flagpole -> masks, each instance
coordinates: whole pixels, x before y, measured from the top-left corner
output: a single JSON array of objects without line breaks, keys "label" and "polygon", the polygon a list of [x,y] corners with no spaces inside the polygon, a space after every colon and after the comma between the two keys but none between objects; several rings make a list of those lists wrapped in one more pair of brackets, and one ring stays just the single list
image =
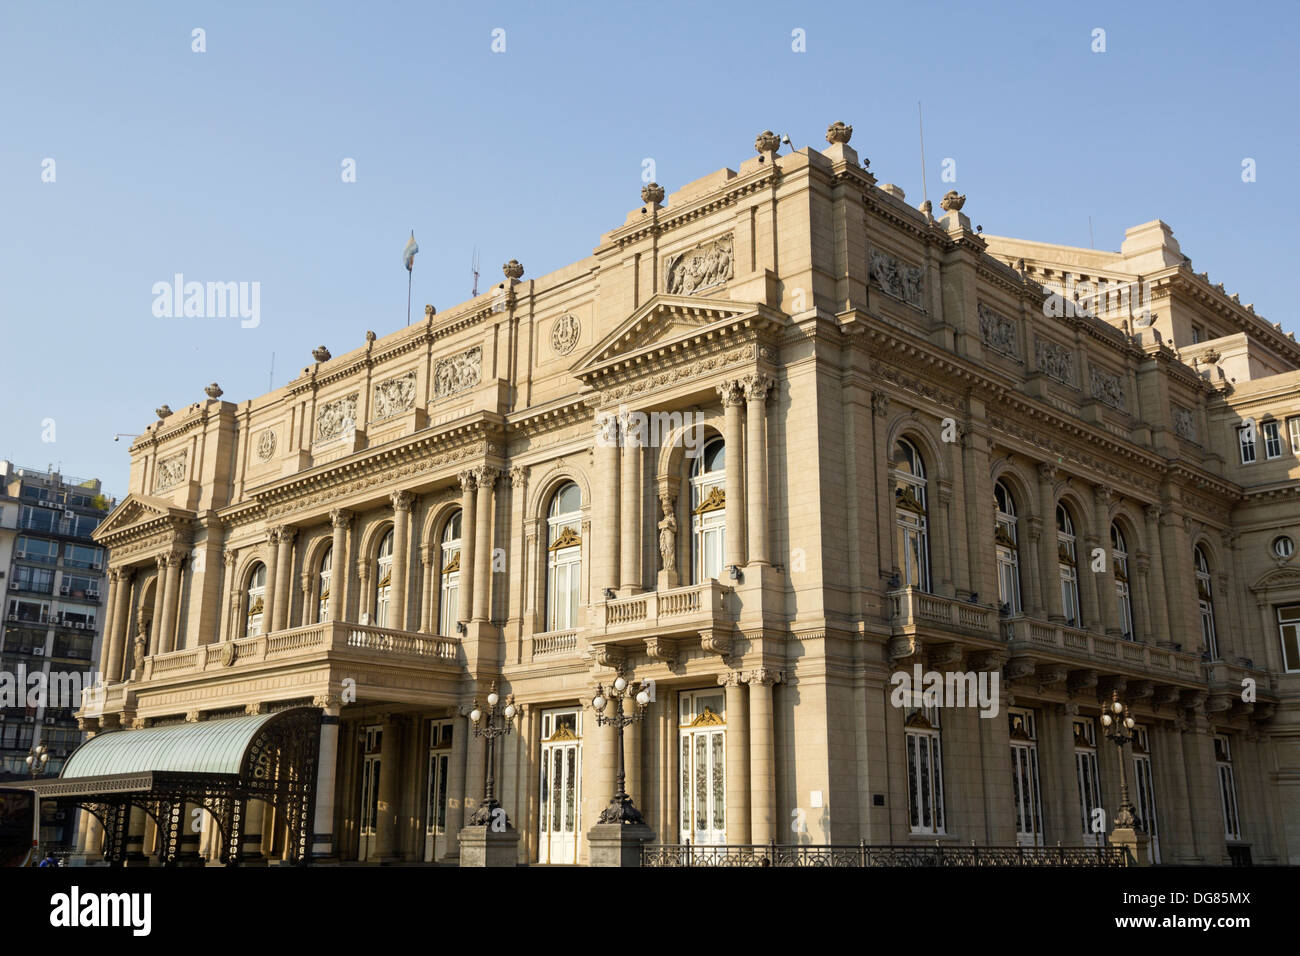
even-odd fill
[{"label": "flagpole", "polygon": [[413,269],[408,268],[408,302],[407,327],[410,323],[411,305],[411,286],[413,274]]}]

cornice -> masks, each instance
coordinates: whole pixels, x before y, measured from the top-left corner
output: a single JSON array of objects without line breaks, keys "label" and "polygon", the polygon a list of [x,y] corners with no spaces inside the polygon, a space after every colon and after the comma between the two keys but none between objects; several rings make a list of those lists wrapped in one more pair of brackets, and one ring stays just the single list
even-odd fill
[{"label": "cornice", "polygon": [[747,196],[779,181],[786,175],[778,166],[771,166],[731,180],[717,192],[707,194],[680,208],[670,208],[653,217],[647,215],[646,221],[620,227],[609,232],[609,242],[596,249],[597,255],[612,248],[623,249],[653,235],[662,235],[721,209],[737,204]]}]

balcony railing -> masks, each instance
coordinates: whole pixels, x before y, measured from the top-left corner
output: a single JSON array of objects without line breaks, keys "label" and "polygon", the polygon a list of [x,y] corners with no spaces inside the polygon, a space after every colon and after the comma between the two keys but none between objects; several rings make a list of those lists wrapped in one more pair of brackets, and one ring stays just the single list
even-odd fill
[{"label": "balcony railing", "polygon": [[732,616],[727,606],[727,596],[734,592],[713,579],[700,584],[646,593],[610,601],[598,606],[598,621],[603,613],[603,634],[614,635],[623,632],[647,629],[663,632],[685,631],[731,623]]},{"label": "balcony railing", "polygon": [[419,661],[455,666],[460,664],[460,642],[455,639],[340,621],[312,624],[287,630],[161,654],[146,659],[144,679],[216,670],[233,665],[309,658],[348,652],[371,653],[396,660]]},{"label": "balcony railing", "polygon": [[1045,867],[1121,867],[1133,865],[1128,848],[1112,846],[1080,847],[963,846],[957,845],[794,845],[693,845],[687,844],[642,845],[640,862],[643,867],[993,867],[1020,866]]},{"label": "balcony railing", "polygon": [[889,591],[892,624],[897,628],[908,628],[926,624],[972,632],[981,636],[993,638],[997,636],[995,610],[989,607],[929,593],[912,588]]},{"label": "balcony railing", "polygon": [[1182,678],[1199,681],[1203,678],[1201,660],[1196,656],[1147,644],[1119,639],[1063,625],[1018,616],[1001,620],[1001,633],[1005,641],[1043,649],[1048,652],[1089,659],[1093,662],[1146,670],[1164,671]]},{"label": "balcony railing", "polygon": [[579,630],[573,630],[555,631],[536,634],[532,635],[532,659],[553,657],[576,653],[579,645]]}]

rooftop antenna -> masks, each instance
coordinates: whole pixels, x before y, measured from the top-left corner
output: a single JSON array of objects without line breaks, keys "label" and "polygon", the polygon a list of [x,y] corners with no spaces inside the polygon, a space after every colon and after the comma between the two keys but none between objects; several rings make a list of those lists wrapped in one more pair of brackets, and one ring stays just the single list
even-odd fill
[{"label": "rooftop antenna", "polygon": [[928,201],[928,191],[926,179],[926,168],[924,150],[922,107],[921,101],[918,101],[918,126],[920,142],[920,147],[922,171],[923,197],[923,201]]},{"label": "rooftop antenna", "polygon": [[1095,249],[1092,218],[1090,215],[1088,218],[1089,227],[1090,245],[1090,249]]},{"label": "rooftop antenna", "polygon": [[275,353],[271,352],[271,359],[270,370],[268,378],[268,392],[273,390],[273,379],[274,371]]},{"label": "rooftop antenna", "polygon": [[473,289],[472,287],[471,299],[477,297],[478,293],[479,265],[479,255],[476,245],[473,250],[472,259]]}]

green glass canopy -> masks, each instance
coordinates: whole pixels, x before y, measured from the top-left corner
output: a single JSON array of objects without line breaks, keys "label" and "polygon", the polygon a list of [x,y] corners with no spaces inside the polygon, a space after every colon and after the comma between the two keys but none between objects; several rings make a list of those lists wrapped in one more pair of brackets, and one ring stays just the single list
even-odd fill
[{"label": "green glass canopy", "polygon": [[116,731],[100,734],[83,743],[67,760],[60,774],[60,780],[121,774],[155,772],[239,774],[250,745],[263,726],[278,715],[268,713],[126,731]]}]

